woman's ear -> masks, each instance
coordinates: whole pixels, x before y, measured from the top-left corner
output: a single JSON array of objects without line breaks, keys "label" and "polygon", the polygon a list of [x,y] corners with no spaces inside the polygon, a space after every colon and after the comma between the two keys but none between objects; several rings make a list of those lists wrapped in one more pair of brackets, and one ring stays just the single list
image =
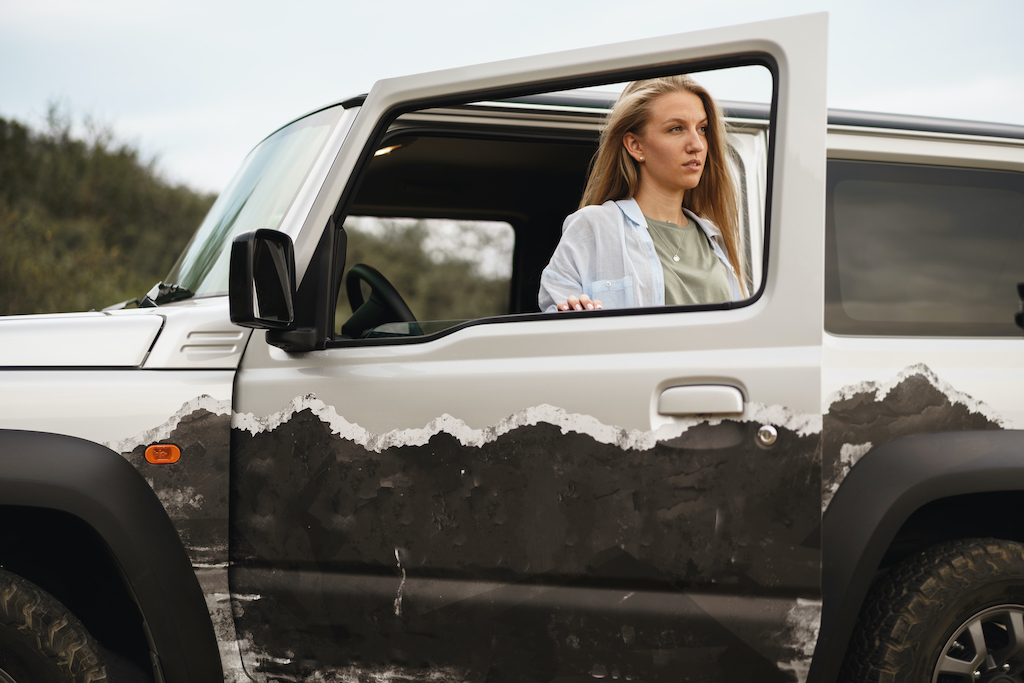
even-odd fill
[{"label": "woman's ear", "polygon": [[643,162],[643,155],[642,144],[639,138],[632,132],[628,132],[624,134],[622,142],[627,151],[634,160],[638,162]]}]

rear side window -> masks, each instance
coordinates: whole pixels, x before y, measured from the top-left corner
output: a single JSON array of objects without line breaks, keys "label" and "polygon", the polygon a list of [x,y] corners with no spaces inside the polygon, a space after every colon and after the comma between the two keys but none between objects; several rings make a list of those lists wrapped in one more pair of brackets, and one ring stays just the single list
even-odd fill
[{"label": "rear side window", "polygon": [[1016,284],[1024,281],[1024,173],[915,165],[829,160],[828,169],[825,330],[843,335],[927,336],[1020,336],[1021,331],[1013,321],[1019,305]]}]

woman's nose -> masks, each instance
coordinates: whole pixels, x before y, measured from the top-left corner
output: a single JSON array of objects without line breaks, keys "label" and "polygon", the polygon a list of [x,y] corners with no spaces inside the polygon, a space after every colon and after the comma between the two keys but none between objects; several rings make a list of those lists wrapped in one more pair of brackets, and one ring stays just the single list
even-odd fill
[{"label": "woman's nose", "polygon": [[686,150],[689,152],[698,152],[704,150],[704,143],[699,134],[695,131],[687,136],[687,145]]}]

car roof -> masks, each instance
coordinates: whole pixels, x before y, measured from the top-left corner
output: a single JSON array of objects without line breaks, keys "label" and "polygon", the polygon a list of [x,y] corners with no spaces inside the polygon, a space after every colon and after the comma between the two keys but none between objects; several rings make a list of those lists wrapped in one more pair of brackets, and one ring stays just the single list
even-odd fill
[{"label": "car roof", "polygon": [[[1007,124],[946,118],[838,109],[830,108],[828,112],[828,125],[929,132],[1017,139],[1024,139],[1024,125]],[[571,91],[538,94],[499,100],[493,104],[507,104],[534,106],[541,109],[550,107],[601,110],[609,110],[618,97],[617,93],[594,91]],[[720,100],[720,104],[727,118],[768,120],[770,116],[770,105],[766,104]],[[361,105],[366,98],[365,94],[335,102],[347,108]]]},{"label": "car roof", "polygon": [[[1024,140],[1024,125],[998,123],[946,118],[828,108],[827,124],[833,126],[913,131]],[[617,98],[617,93],[581,90],[538,94],[499,100],[488,103],[496,105],[508,104],[520,107],[534,107],[540,111],[550,108],[592,110],[593,114],[609,110]],[[718,100],[727,119],[768,120],[770,116],[770,104]],[[368,94],[364,93],[335,101],[307,112],[271,132],[267,137],[299,120],[316,113],[339,105],[347,109],[362,106]]]},{"label": "car roof", "polygon": [[[1005,124],[924,116],[881,113],[829,108],[828,113],[828,124],[834,125],[931,132],[1024,139],[1024,125]],[[548,93],[507,99],[500,102],[577,108],[610,109],[617,97],[616,93],[581,91],[559,93]],[[720,104],[727,118],[758,119],[767,120],[770,116],[770,105],[761,103],[748,103],[722,100]]]}]

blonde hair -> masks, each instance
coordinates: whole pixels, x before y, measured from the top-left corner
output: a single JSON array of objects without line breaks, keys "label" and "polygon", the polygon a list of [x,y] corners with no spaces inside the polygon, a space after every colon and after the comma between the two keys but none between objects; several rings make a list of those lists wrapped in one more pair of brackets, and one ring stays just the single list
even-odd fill
[{"label": "blonde hair", "polygon": [[738,194],[729,166],[724,119],[721,110],[706,89],[686,74],[630,82],[625,88],[610,112],[600,138],[598,150],[593,159],[580,207],[634,197],[639,187],[639,164],[625,149],[623,138],[626,133],[642,136],[650,117],[653,101],[662,95],[677,92],[691,92],[702,99],[708,122],[706,134],[708,148],[705,166],[700,182],[696,187],[685,192],[682,205],[700,217],[709,219],[721,230],[727,256],[737,274],[742,291],[747,292],[745,261],[740,254]]}]

